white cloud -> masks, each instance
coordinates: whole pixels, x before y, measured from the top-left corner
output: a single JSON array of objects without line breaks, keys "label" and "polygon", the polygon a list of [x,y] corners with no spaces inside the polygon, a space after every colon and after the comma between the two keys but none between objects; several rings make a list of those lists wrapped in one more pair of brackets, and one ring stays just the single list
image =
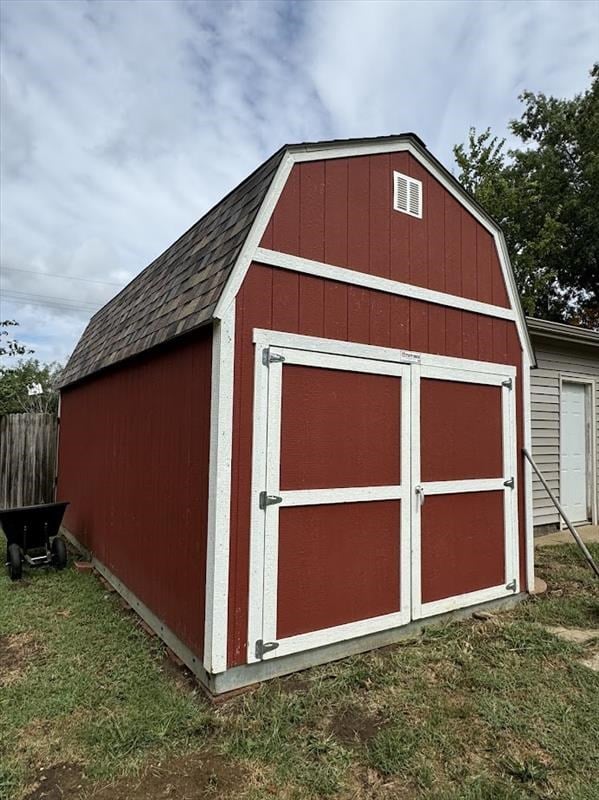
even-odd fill
[{"label": "white cloud", "polygon": [[[415,131],[449,165],[452,144],[464,138],[470,124],[503,132],[508,119],[519,114],[517,94],[525,88],[569,97],[585,88],[599,37],[599,16],[594,2],[340,2],[160,2],[79,2],[3,2],[2,7],[1,164],[2,264],[2,316],[21,320],[21,337],[34,345],[40,358],[64,360],[86,322],[91,307],[98,307],[283,142]],[[14,300],[15,292],[57,299],[28,306]],[[57,308],[65,299],[83,310]],[[47,278],[16,270],[52,273]]]}]

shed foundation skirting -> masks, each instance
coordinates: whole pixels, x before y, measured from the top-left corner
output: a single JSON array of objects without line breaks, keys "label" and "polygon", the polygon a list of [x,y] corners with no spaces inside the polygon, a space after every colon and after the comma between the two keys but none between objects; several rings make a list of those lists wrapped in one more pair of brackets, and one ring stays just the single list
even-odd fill
[{"label": "shed foundation skirting", "polygon": [[[216,675],[209,675],[202,665],[202,659],[198,657],[141,601],[108,569],[92,556],[91,560],[94,567],[164,642],[196,677],[203,687],[212,695],[219,695],[252,685],[265,680],[290,674],[305,669],[396,643],[403,639],[417,636],[426,628],[449,621],[465,619],[480,611],[501,611],[510,609],[528,596],[525,592],[459,609],[424,619],[416,620],[401,626],[278,658],[235,667]],[[62,527],[61,532],[79,552],[88,553],[68,530]]]}]

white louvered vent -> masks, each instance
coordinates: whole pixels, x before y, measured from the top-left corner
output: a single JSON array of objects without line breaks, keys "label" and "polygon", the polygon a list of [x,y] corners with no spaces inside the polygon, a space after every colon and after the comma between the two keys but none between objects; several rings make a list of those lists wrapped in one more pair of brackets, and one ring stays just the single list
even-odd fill
[{"label": "white louvered vent", "polygon": [[394,195],[393,204],[394,210],[402,212],[418,218],[422,218],[422,182],[401,173],[394,171],[393,175]]}]

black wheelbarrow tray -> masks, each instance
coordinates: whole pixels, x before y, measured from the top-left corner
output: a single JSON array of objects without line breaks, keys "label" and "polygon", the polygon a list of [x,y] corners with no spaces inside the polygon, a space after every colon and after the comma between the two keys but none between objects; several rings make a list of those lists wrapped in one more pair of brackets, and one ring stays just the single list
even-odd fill
[{"label": "black wheelbarrow tray", "polygon": [[22,575],[23,561],[33,567],[52,565],[59,569],[65,568],[67,561],[67,553],[65,541],[58,535],[68,501],[0,510],[0,524],[7,538],[6,563],[11,580],[19,580]]}]

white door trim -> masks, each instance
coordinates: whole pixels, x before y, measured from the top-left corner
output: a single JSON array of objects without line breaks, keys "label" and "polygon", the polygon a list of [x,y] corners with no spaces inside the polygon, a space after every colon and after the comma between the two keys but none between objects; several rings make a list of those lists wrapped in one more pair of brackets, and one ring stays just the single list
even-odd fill
[{"label": "white door trim", "polygon": [[[254,647],[259,639],[278,642],[277,650],[263,654],[263,660],[406,624],[411,617],[410,556],[410,504],[408,500],[410,475],[410,374],[408,365],[320,352],[315,349],[304,351],[274,345],[269,335],[257,342],[255,354],[254,440],[252,466],[252,504],[250,548],[250,578],[247,661],[251,663],[258,661]],[[280,507],[338,502],[369,502],[388,499],[402,499],[400,542],[400,583],[399,612],[310,632],[296,636],[277,639],[278,522]],[[279,483],[281,390],[284,364],[308,365],[315,368],[341,369],[380,375],[394,375],[402,380],[401,407],[401,473],[403,484],[399,486],[377,486],[281,491]],[[280,503],[260,509],[259,498],[261,491],[282,498]]]},{"label": "white door trim", "polygon": [[[256,662],[255,644],[258,639],[276,641],[276,579],[278,524],[278,508],[284,505],[307,505],[322,502],[351,502],[358,498],[365,501],[393,497],[412,498],[402,504],[401,569],[401,612],[280,640],[277,649],[264,654],[264,660],[401,625],[407,621],[517,593],[520,589],[518,544],[515,385],[517,371],[515,366],[454,358],[259,329],[255,329],[255,401],[252,476],[252,522],[250,556],[250,589],[247,663]],[[348,489],[280,491],[278,479],[280,432],[280,399],[282,368],[285,363],[385,374],[401,375],[406,391],[402,391],[402,487],[353,487]],[[419,512],[420,499],[413,489],[421,484],[426,494],[472,491],[503,491],[505,523],[505,584],[425,604],[421,603]],[[501,387],[503,424],[503,476],[496,478],[420,483],[420,377],[442,380],[454,380]],[[281,503],[260,510],[258,496],[264,490],[281,498]],[[512,477],[516,478],[513,489],[503,485]],[[404,536],[405,527],[412,527],[411,536]],[[514,580],[513,588],[506,588]]]},{"label": "white door trim", "polygon": [[295,490],[279,491],[278,495],[282,498],[280,505],[284,507],[343,503],[401,499],[406,495],[404,488],[400,485],[367,486],[340,488]]},{"label": "white door trim", "polygon": [[[328,354],[341,355],[378,361],[387,361],[397,364],[419,364],[433,368],[445,367],[464,372],[488,373],[503,380],[514,379],[517,371],[515,366],[425,353],[325,338],[308,336],[264,329],[253,329],[253,341],[258,349],[271,346],[282,347],[299,351],[317,352],[324,356]],[[435,376],[431,370],[431,377]]]},{"label": "white door trim", "polygon": [[[587,446],[586,456],[587,464],[586,476],[587,482],[587,504],[589,508],[591,524],[598,524],[597,492],[597,456],[596,381],[591,377],[577,373],[559,372],[559,403],[560,413],[559,440],[559,462],[560,498],[561,499],[562,457],[562,391],[563,383],[570,383],[581,384],[585,386],[585,409],[587,428],[586,434]],[[565,528],[565,524],[560,515],[560,529]]]},{"label": "white door trim", "polygon": [[[515,391],[514,376],[507,383],[503,374],[478,373],[461,369],[423,365],[418,370],[419,380],[412,380],[412,477],[413,499],[412,534],[412,615],[414,620],[490,600],[513,595],[520,591],[518,541],[517,469],[515,427]],[[422,603],[421,576],[422,562],[421,535],[422,501],[426,502],[426,494],[460,493],[478,491],[502,491],[504,500],[504,539],[505,581],[497,586],[426,603]],[[479,479],[452,481],[422,482],[420,463],[420,387],[422,378],[429,378],[497,386],[501,389],[503,430],[503,476],[491,479]],[[514,477],[513,488],[505,484]]]}]

